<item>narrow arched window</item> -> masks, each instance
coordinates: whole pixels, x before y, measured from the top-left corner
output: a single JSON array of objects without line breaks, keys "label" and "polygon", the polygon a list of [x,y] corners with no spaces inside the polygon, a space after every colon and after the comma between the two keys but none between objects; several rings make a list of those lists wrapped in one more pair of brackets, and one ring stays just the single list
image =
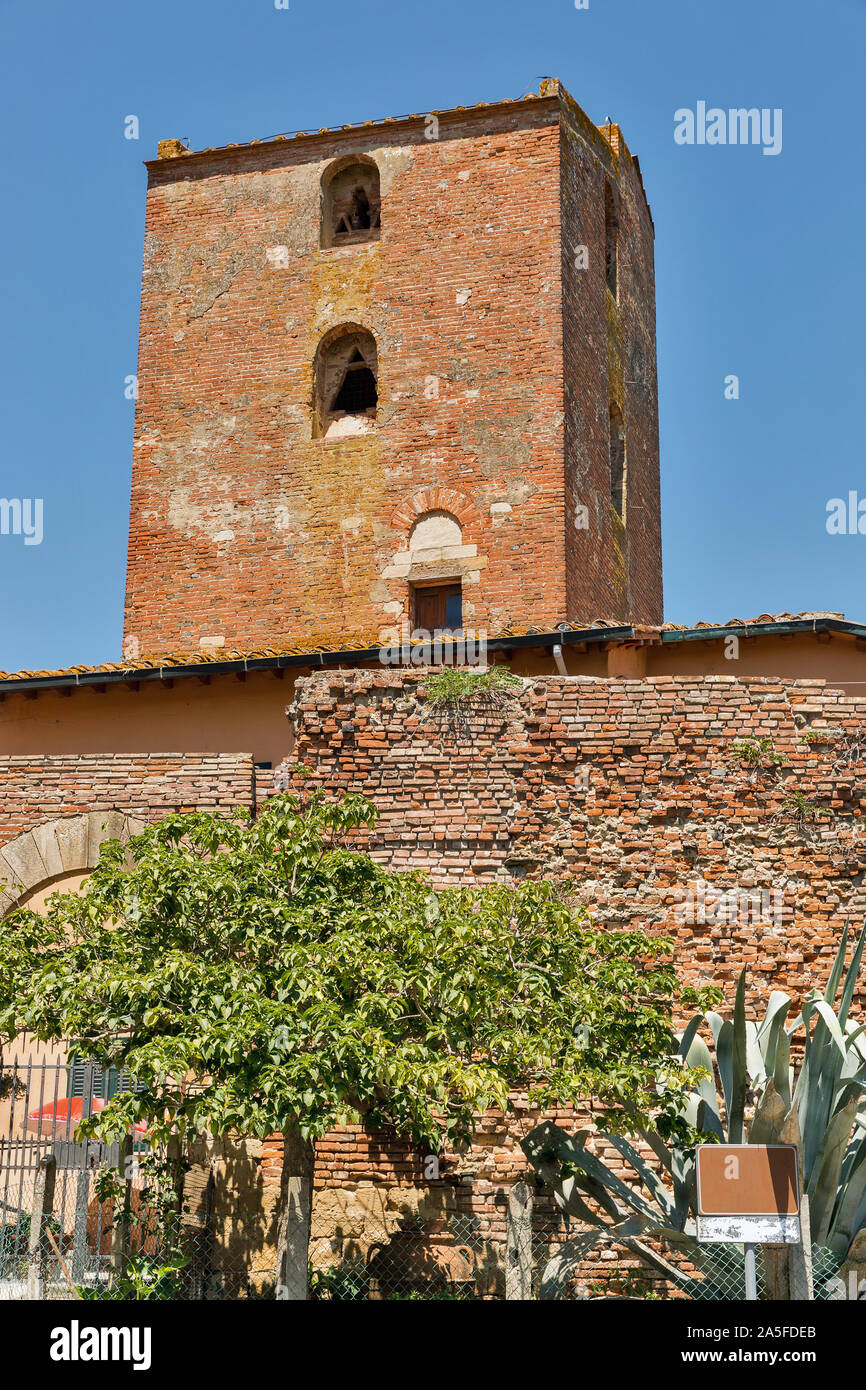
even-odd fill
[{"label": "narrow arched window", "polygon": [[360,327],[350,325],[335,330],[324,339],[318,350],[315,367],[314,437],[343,438],[371,432],[375,427],[378,402],[378,356],[375,340],[370,332]]},{"label": "narrow arched window", "polygon": [[609,460],[610,466],[610,491],[611,501],[620,520],[625,521],[626,490],[626,440],[622,412],[617,404],[613,403],[610,407]]},{"label": "narrow arched window", "polygon": [[324,248],[353,244],[378,239],[381,225],[381,202],[379,169],[375,161],[368,157],[350,156],[329,166],[323,177],[322,220],[321,244]]},{"label": "narrow arched window", "polygon": [[604,186],[605,202],[605,269],[607,286],[615,300],[617,296],[617,256],[618,218],[615,201],[611,185],[606,181]]}]

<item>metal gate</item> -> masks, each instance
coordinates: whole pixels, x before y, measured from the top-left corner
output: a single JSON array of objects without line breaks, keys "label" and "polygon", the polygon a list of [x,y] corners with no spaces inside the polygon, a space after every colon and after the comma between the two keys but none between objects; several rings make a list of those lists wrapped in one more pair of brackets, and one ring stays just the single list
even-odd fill
[{"label": "metal gate", "polygon": [[[67,1284],[87,1285],[104,1281],[110,1265],[110,1221],[96,1195],[95,1180],[98,1169],[119,1163],[119,1146],[75,1138],[81,1120],[102,1109],[112,1094],[126,1087],[126,1077],[79,1060],[64,1062],[65,1047],[48,1051],[19,1038],[15,1053],[0,1060],[0,1299],[28,1298],[26,1290],[33,1260],[30,1236],[35,1222],[41,1226],[51,1251],[56,1253],[56,1276]],[[48,1157],[54,1158],[54,1181],[50,1215],[40,1211],[40,1164]]]}]

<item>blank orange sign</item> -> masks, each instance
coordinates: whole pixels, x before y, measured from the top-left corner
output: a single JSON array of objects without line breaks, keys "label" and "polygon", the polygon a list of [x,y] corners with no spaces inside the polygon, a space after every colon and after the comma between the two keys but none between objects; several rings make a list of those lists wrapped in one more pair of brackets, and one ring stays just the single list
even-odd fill
[{"label": "blank orange sign", "polygon": [[702,1145],[697,1148],[698,1211],[701,1216],[757,1216],[796,1215],[799,1210],[799,1189],[797,1151],[793,1146],[729,1145]]}]

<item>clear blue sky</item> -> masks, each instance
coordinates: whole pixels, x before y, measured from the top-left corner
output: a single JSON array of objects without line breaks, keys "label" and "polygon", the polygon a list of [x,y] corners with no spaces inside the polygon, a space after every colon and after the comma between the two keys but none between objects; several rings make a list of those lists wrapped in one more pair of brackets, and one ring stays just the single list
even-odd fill
[{"label": "clear blue sky", "polygon": [[[863,582],[866,536],[828,536],[825,503],[856,488],[866,498],[862,407],[864,372],[864,204],[863,109],[866,2],[856,0],[596,0],[580,12],[571,0],[292,0],[286,12],[269,0],[78,0],[0,0],[3,215],[0,221],[2,295],[0,497],[44,498],[44,541],[26,548],[22,537],[0,536],[0,670],[116,660],[120,653],[133,405],[124,398],[124,378],[135,371],[145,183],[143,164],[161,138],[186,137],[193,148],[521,94],[557,74],[596,123],[612,115],[640,160],[656,226],[666,618],[681,622],[755,616],[764,611],[832,609],[866,621]],[[750,147],[679,147],[673,141],[674,111],[704,101],[710,106],[783,108],[783,150],[777,158]],[[724,378],[739,375],[741,399],[724,400]],[[140,117],[140,141],[123,138],[128,114]]]}]

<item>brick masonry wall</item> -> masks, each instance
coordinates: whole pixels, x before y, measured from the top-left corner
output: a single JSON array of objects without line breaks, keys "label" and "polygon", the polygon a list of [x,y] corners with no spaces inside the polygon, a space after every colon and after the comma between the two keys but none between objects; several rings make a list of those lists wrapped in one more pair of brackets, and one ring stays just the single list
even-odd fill
[{"label": "brick masonry wall", "polygon": [[[377,860],[393,868],[423,868],[436,883],[516,881],[541,873],[568,881],[603,926],[646,927],[675,937],[682,976],[724,984],[730,1002],[733,980],[744,962],[750,969],[750,1009],[762,1008],[771,987],[798,995],[824,981],[845,918],[858,927],[864,917],[866,771],[861,744],[866,699],[844,695],[819,681],[739,680],[733,677],[653,678],[642,680],[530,678],[496,707],[477,706],[456,718],[432,710],[424,695],[425,672],[324,672],[299,680],[292,710],[297,739],[290,763],[303,763],[314,775],[302,785],[364,792],[376,802],[381,818],[365,842]],[[471,1212],[492,1235],[503,1227],[503,1195],[525,1166],[516,1142],[535,1118],[519,1108],[506,1120],[494,1113],[480,1117],[477,1141],[467,1155],[445,1155],[439,1180],[425,1177],[424,1156],[396,1136],[341,1129],[318,1146],[315,1230],[322,1240],[363,1252],[375,1236],[396,1231],[407,1216]],[[93,757],[3,758],[2,842],[51,818],[112,809],[150,816],[172,809],[252,803],[252,759],[230,756]],[[700,907],[700,884],[755,897],[744,919],[729,921]],[[280,1182],[280,1144],[266,1141],[254,1159],[250,1188],[258,1202]],[[771,740],[760,766],[751,770],[735,755],[734,744],[746,738]],[[276,775],[260,774],[258,800],[291,775],[289,761]],[[767,914],[760,894],[772,895]],[[776,769],[767,752],[784,760]]]},{"label": "brick masonry wall", "polygon": [[[149,653],[319,638],[324,644],[368,642],[409,608],[406,550],[412,521],[423,510],[445,507],[460,519],[466,554],[445,569],[463,575],[466,622],[492,631],[564,621],[571,600],[585,613],[622,617],[630,595],[610,525],[594,537],[593,583],[566,580],[566,459],[564,402],[561,165],[592,169],[580,189],[594,265],[604,256],[603,186],[596,174],[604,157],[631,213],[620,234],[630,316],[652,332],[653,308],[647,215],[638,213],[636,176],[629,155],[613,159],[610,146],[585,117],[563,137],[564,95],[442,116],[438,140],[427,139],[424,120],[153,162],[148,195],[126,611],[127,649]],[[342,324],[361,325],[377,339],[380,407],[376,432],[343,440],[312,438],[315,354],[324,335]],[[596,491],[607,462],[608,371],[604,289],[594,274],[591,371],[572,345],[568,384],[572,475],[589,468]],[[322,176],[333,160],[350,152],[373,157],[381,171],[382,239],[323,251],[319,245]],[[651,608],[646,564],[633,591],[641,618]],[[633,231],[640,241],[630,259],[625,243]],[[653,466],[650,420],[643,448]],[[654,347],[646,365],[654,383]]]},{"label": "brick masonry wall", "polygon": [[26,755],[0,758],[0,786],[3,792],[0,807],[0,846],[50,820],[95,812],[123,812],[148,821],[173,811],[209,810],[252,805],[253,759],[244,755],[205,754],[93,755],[43,757]]},{"label": "brick masonry wall", "polygon": [[[299,736],[292,760],[307,764],[317,782],[337,791],[364,791],[381,813],[367,845],[377,859],[393,868],[424,869],[436,883],[510,881],[537,874],[566,880],[603,926],[657,929],[676,937],[683,978],[730,984],[744,962],[761,994],[776,986],[799,994],[824,978],[846,915],[856,924],[864,919],[866,775],[855,734],[866,722],[866,700],[826,688],[823,682],[659,677],[644,680],[524,679],[522,692],[455,722],[427,705],[423,672],[316,674],[299,681],[293,713]],[[700,920],[699,884],[754,896],[746,921]],[[732,749],[746,738],[771,740],[784,765],[749,769]],[[822,812],[818,823],[798,824],[797,797]],[[760,894],[770,894],[771,919],[767,921]],[[821,729],[829,730],[826,741],[804,743]]]}]

